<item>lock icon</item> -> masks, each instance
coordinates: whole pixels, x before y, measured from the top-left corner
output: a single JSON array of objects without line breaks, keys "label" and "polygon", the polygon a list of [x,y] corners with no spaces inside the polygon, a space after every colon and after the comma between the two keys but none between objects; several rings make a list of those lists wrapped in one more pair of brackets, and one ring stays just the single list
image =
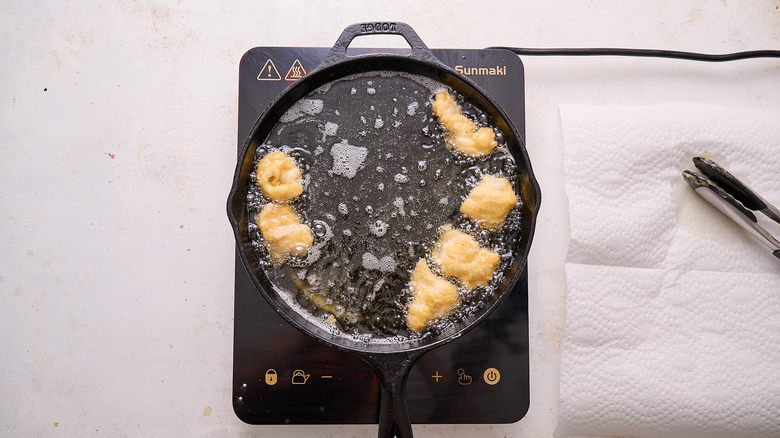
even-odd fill
[{"label": "lock icon", "polygon": [[265,383],[268,385],[272,386],[276,384],[278,379],[277,378],[277,374],[275,370],[274,369],[270,369],[266,371],[265,376]]}]

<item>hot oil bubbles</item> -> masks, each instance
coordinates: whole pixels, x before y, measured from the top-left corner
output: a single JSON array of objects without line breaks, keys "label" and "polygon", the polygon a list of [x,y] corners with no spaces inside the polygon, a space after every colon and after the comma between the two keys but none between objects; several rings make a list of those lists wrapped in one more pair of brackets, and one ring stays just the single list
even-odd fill
[{"label": "hot oil bubbles", "polygon": [[[304,222],[312,227],[316,239],[307,257],[292,258],[281,264],[271,264],[264,252],[262,237],[252,229],[253,243],[264,262],[263,268],[279,294],[324,325],[365,339],[378,340],[424,336],[465,320],[483,305],[487,296],[495,293],[511,257],[511,246],[517,237],[521,218],[518,207],[512,211],[500,232],[486,232],[467,220],[458,210],[461,203],[484,174],[499,174],[515,181],[516,167],[500,132],[496,131],[499,145],[491,155],[480,159],[459,155],[448,147],[441,127],[431,109],[432,95],[443,86],[421,77],[399,74],[375,74],[354,76],[334,82],[312,93],[285,115],[258,149],[256,159],[273,150],[284,150],[298,162],[304,175],[304,194],[291,203]],[[502,262],[488,286],[472,291],[460,290],[461,304],[456,314],[434,325],[422,335],[408,330],[405,323],[405,309],[409,300],[408,276],[419,258],[426,257],[438,236],[438,228],[447,224],[452,224],[473,235],[481,244],[502,255]],[[489,117],[465,101],[462,110],[480,126],[489,126]],[[251,189],[247,199],[250,217],[263,205],[262,193]]]}]

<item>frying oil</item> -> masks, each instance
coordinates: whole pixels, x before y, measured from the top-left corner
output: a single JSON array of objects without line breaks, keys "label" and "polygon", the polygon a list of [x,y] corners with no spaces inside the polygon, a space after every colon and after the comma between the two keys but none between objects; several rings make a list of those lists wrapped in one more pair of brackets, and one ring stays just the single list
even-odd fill
[{"label": "frying oil", "polygon": [[[488,286],[470,291],[460,287],[461,302],[456,313],[429,326],[428,332],[442,331],[468,318],[480,310],[497,290],[511,259],[511,248],[518,237],[522,217],[520,204],[511,210],[503,227],[495,232],[484,231],[459,213],[460,204],[484,174],[503,175],[516,185],[517,169],[501,132],[494,128],[499,146],[488,156],[480,159],[460,155],[447,146],[443,130],[431,109],[433,95],[444,85],[419,76],[395,73],[352,76],[329,84],[313,92],[283,115],[266,140],[257,149],[255,160],[274,150],[283,150],[296,160],[305,176],[304,193],[290,204],[316,235],[307,257],[290,258],[281,264],[272,264],[256,224],[249,225],[254,247],[260,255],[265,273],[285,300],[323,325],[364,339],[379,341],[422,336],[406,329],[405,310],[411,296],[408,284],[410,272],[419,258],[426,257],[438,237],[438,227],[449,224],[474,236],[482,246],[501,254],[502,260]],[[254,217],[266,202],[253,174],[247,202],[250,217]],[[489,117],[473,105],[460,99],[464,113],[480,126],[490,126]],[[429,262],[429,266],[437,273],[437,267]]]}]

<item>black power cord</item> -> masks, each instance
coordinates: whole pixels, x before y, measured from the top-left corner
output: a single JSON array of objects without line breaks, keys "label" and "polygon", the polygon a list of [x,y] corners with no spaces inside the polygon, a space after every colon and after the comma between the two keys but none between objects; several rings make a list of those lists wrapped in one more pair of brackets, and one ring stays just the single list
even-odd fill
[{"label": "black power cord", "polygon": [[528,48],[504,47],[496,46],[488,49],[502,49],[511,51],[519,55],[546,56],[620,56],[649,57],[670,58],[711,62],[722,62],[756,58],[780,58],[780,50],[760,50],[721,54],[707,54],[690,52],[648,49],[604,48]]}]

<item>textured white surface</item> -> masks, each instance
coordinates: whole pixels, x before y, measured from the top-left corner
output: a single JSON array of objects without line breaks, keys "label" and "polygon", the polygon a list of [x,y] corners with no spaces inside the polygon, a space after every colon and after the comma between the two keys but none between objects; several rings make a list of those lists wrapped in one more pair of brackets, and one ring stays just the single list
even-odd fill
[{"label": "textured white surface", "polygon": [[[681,169],[695,169],[690,157],[707,154],[773,203],[779,200],[780,175],[776,171],[780,148],[779,112],[738,110],[704,105],[655,105],[649,106],[561,107],[566,172],[565,185],[570,204],[571,242],[566,266],[568,288],[560,381],[559,433],[652,436],[780,436],[780,286],[780,262],[766,248],[698,196],[680,176]],[[780,232],[780,226],[767,220],[767,228]]]},{"label": "textured white surface", "polygon": [[[493,45],[587,47],[647,47],[718,52],[780,47],[780,12],[777,1],[660,0],[638,4],[621,0],[496,2],[406,0],[381,4],[359,0],[316,2],[311,0],[210,2],[142,1],[0,1],[0,312],[0,436],[281,437],[366,437],[376,432],[376,426],[297,426],[255,427],[242,424],[231,411],[233,242],[224,207],[235,163],[238,64],[243,53],[255,46],[331,46],[346,25],[360,21],[393,20],[409,22],[429,47],[481,48]],[[682,101],[780,110],[780,63],[773,59],[724,64],[629,58],[525,58],[528,149],[544,194],[530,265],[531,407],[521,422],[508,425],[414,426],[417,437],[550,437],[556,424],[559,350],[566,288],[563,268],[568,240],[568,214],[563,188],[563,160],[558,105],[562,103],[603,104],[650,104]],[[358,44],[382,46],[390,42],[369,40]]]}]

